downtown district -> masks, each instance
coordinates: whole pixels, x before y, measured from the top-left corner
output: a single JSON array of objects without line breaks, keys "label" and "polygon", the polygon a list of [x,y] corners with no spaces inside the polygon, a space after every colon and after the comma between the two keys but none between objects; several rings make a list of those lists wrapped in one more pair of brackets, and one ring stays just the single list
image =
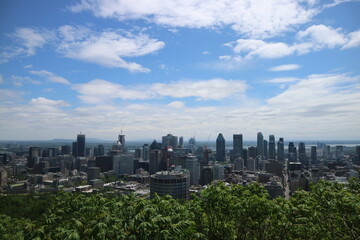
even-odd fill
[{"label": "downtown district", "polygon": [[221,132],[217,137],[215,147],[210,146],[209,140],[203,144],[197,144],[196,139],[191,137],[186,144],[183,138],[169,134],[162,137],[161,143],[155,140],[151,143],[138,145],[127,145],[125,141],[125,135],[120,133],[116,142],[112,144],[87,143],[85,134],[79,133],[75,142],[51,142],[43,143],[23,142],[0,143],[0,189],[2,193],[10,194],[27,193],[31,191],[42,192],[55,192],[61,190],[65,191],[90,193],[106,191],[121,194],[133,192],[137,195],[148,198],[155,194],[162,195],[170,195],[175,198],[184,199],[189,199],[191,193],[198,193],[207,185],[215,181],[224,181],[228,183],[245,185],[255,182],[262,184],[268,191],[271,197],[284,197],[288,198],[298,189],[308,190],[310,182],[317,182],[322,179],[328,181],[336,181],[346,184],[351,177],[359,178],[360,160],[360,145],[350,147],[341,145],[331,146],[319,142],[315,145],[308,146],[303,142],[296,143],[290,141],[285,145],[283,137],[276,140],[274,135],[270,135],[267,141],[259,131],[255,146],[244,146],[242,134],[233,134],[232,148],[227,148],[225,140]]}]

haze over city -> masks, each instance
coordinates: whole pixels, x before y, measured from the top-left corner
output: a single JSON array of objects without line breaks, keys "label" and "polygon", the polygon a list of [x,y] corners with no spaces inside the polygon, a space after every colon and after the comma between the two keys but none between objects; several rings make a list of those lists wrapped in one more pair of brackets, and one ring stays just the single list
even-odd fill
[{"label": "haze over city", "polygon": [[46,0],[23,1],[3,0],[0,5],[0,140],[26,140],[71,139],[81,131],[91,138],[113,140],[122,129],[128,140],[152,139],[171,133],[188,139],[194,136],[198,139],[206,141],[211,133],[211,142],[221,132],[229,141],[234,133],[242,133],[247,140],[255,140],[258,131],[287,139],[308,140],[360,140],[360,60],[360,1],[279,0],[257,1],[214,0],[208,1],[114,1],[79,0],[66,1]]}]

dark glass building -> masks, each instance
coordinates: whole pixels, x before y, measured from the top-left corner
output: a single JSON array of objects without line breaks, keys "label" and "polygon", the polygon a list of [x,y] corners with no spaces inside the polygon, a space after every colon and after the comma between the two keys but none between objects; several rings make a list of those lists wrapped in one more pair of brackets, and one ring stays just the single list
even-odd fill
[{"label": "dark glass building", "polygon": [[216,161],[225,161],[225,140],[222,134],[223,133],[219,133],[219,134],[216,140]]}]

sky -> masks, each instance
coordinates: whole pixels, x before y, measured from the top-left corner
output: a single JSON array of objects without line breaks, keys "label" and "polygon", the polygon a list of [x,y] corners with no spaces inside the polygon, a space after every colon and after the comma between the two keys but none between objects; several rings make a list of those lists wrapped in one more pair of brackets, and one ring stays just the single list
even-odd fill
[{"label": "sky", "polygon": [[260,130],[266,138],[270,134],[287,139],[306,140],[360,140],[360,1],[334,0],[147,0],[71,0],[67,1],[49,0],[1,0],[0,5],[0,140],[44,140],[57,138],[74,139],[79,132],[85,133],[87,137],[108,140],[116,139],[121,130],[128,140],[157,139],[169,133],[178,136],[184,136],[185,141],[194,136],[199,140],[214,140],[222,132],[226,140],[232,140],[232,134],[242,133],[245,140],[254,140]]}]

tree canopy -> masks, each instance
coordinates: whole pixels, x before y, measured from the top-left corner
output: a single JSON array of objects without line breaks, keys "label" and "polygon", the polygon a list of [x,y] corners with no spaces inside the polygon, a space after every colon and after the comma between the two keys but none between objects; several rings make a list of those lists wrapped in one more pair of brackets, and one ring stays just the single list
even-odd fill
[{"label": "tree canopy", "polygon": [[352,180],[348,186],[332,182],[321,182],[311,187],[310,191],[298,191],[289,200],[282,198],[270,199],[266,190],[258,184],[252,184],[248,186],[234,185],[226,186],[222,183],[212,184],[198,196],[188,201],[173,199],[169,196],[161,197],[156,196],[150,200],[143,199],[132,194],[119,196],[102,194],[75,194],[60,192],[54,195],[0,196],[0,239],[150,239],[207,239],[212,240],[229,239],[360,239],[360,181]]}]

